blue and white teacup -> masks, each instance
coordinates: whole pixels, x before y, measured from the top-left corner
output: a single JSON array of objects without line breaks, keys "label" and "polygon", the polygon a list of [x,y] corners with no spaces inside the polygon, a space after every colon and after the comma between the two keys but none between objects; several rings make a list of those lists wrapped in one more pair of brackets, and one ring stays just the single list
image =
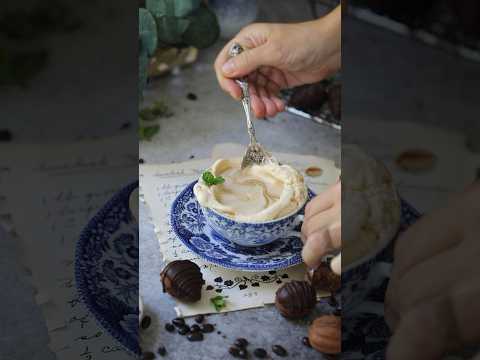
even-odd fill
[{"label": "blue and white teacup", "polygon": [[262,246],[271,243],[275,240],[292,236],[300,237],[300,232],[294,229],[303,222],[303,215],[307,201],[313,197],[314,193],[309,190],[307,198],[302,206],[292,213],[281,218],[270,221],[262,222],[240,222],[227,217],[212,209],[204,207],[201,208],[207,224],[211,229],[223,238],[231,241],[241,246],[250,247]]}]

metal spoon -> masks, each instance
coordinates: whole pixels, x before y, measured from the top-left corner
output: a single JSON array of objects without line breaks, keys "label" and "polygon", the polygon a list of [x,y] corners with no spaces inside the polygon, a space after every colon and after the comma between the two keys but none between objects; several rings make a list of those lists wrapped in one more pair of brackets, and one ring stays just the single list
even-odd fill
[{"label": "metal spoon", "polygon": [[[251,119],[251,106],[249,90],[249,86],[246,78],[241,78],[236,80],[242,90],[242,104],[245,112],[247,123],[247,128],[250,140],[250,141],[242,161],[241,168],[244,169],[254,164],[263,165],[267,163],[278,163],[276,159],[269,154],[257,141],[255,135],[255,131],[253,123]],[[229,51],[229,55],[232,57],[236,56],[245,50],[243,48],[240,44],[234,43]]]}]

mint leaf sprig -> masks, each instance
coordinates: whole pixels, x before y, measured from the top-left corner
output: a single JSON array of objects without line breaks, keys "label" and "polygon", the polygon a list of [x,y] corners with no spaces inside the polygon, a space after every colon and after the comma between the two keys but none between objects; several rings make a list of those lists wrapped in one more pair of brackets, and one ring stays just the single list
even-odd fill
[{"label": "mint leaf sprig", "polygon": [[224,297],[220,295],[210,298],[210,302],[214,307],[217,312],[219,312],[224,308],[226,307],[226,302],[225,297]]},{"label": "mint leaf sprig", "polygon": [[202,176],[203,181],[209,186],[217,185],[221,184],[225,182],[225,180],[223,177],[219,176],[217,177],[214,175],[209,171],[205,171]]}]

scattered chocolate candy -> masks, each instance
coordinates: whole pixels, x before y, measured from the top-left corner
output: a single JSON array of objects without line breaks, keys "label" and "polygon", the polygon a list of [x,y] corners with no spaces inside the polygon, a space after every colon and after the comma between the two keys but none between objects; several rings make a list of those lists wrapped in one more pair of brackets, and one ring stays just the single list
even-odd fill
[{"label": "scattered chocolate candy", "polygon": [[201,332],[206,333],[210,333],[214,331],[214,326],[211,324],[210,324],[206,323],[208,324],[203,324],[201,327]]},{"label": "scattered chocolate candy", "polygon": [[161,357],[162,355],[162,357],[166,355],[167,352],[165,347],[162,345],[160,345],[157,350],[157,352]]},{"label": "scattered chocolate candy", "polygon": [[202,341],[204,338],[203,333],[199,332],[194,332],[190,334],[187,337],[188,340],[193,342],[196,341]]},{"label": "scattered chocolate candy", "polygon": [[298,281],[294,280],[285,284],[276,291],[276,297],[275,304],[280,313],[287,318],[296,319],[304,317],[309,314],[316,304],[316,293],[314,288],[306,281]]},{"label": "scattered chocolate candy", "polygon": [[166,323],[165,326],[165,330],[169,332],[171,332],[175,331],[175,327],[174,325],[170,323]]},{"label": "scattered chocolate candy", "polygon": [[311,345],[308,337],[303,337],[302,342],[304,345],[311,348],[312,347]]},{"label": "scattered chocolate candy", "polygon": [[151,352],[147,351],[148,352],[143,352],[142,356],[142,360],[153,360],[155,358],[155,354]]},{"label": "scattered chocolate candy", "polygon": [[171,262],[165,267],[161,273],[161,279],[163,287],[163,291],[180,300],[186,302],[195,302],[201,299],[201,291],[204,281],[200,269],[198,265],[188,260],[176,260]]},{"label": "scattered chocolate candy", "polygon": [[174,326],[179,327],[185,325],[185,320],[182,318],[176,318],[172,320],[173,325],[176,325]]},{"label": "scattered chocolate candy", "polygon": [[239,348],[243,348],[247,347],[249,343],[248,342],[245,338],[238,338],[234,343],[235,346]]},{"label": "scattered chocolate candy", "polygon": [[257,358],[266,358],[267,356],[267,351],[262,348],[256,348],[253,353]]},{"label": "scattered chocolate candy", "polygon": [[248,351],[245,349],[239,349],[238,357],[242,359],[247,359],[248,357]]},{"label": "scattered chocolate candy", "polygon": [[309,328],[308,336],[312,347],[318,351],[325,354],[337,354],[341,352],[341,345],[342,341],[341,336],[341,317],[330,315],[323,315],[313,321]]},{"label": "scattered chocolate candy", "polygon": [[188,325],[184,325],[178,328],[178,333],[181,335],[185,335],[190,332],[190,327]]},{"label": "scattered chocolate candy", "polygon": [[239,353],[239,349],[237,347],[233,346],[229,348],[229,353],[234,357],[238,357]]},{"label": "scattered chocolate candy", "polygon": [[325,291],[333,293],[340,289],[341,285],[341,277],[333,272],[327,262],[322,262],[320,266],[311,274],[309,272],[308,277],[310,283],[316,290]]},{"label": "scattered chocolate candy", "polygon": [[151,318],[148,316],[144,316],[144,317],[141,322],[141,327],[142,329],[146,329],[150,326],[151,322]]},{"label": "scattered chocolate candy", "polygon": [[200,330],[201,330],[199,325],[195,324],[190,327],[192,333],[193,332],[200,332]]},{"label": "scattered chocolate candy", "polygon": [[416,173],[424,171],[428,171],[432,169],[436,164],[437,158],[435,154],[428,150],[424,149],[411,149],[403,152],[396,158],[396,163],[399,167],[405,171],[412,173]]},{"label": "scattered chocolate candy", "polygon": [[317,177],[322,175],[323,174],[323,170],[321,168],[314,166],[310,166],[312,167],[308,167],[305,171],[306,174],[311,177]]},{"label": "scattered chocolate candy", "polygon": [[190,100],[194,101],[197,100],[197,95],[193,93],[188,93],[187,95],[187,99]]},{"label": "scattered chocolate candy", "polygon": [[197,315],[194,319],[195,322],[199,324],[201,324],[204,320],[204,315]]},{"label": "scattered chocolate candy", "polygon": [[291,106],[307,112],[317,109],[328,100],[328,95],[326,85],[320,82],[315,84],[299,86],[295,88],[288,102],[289,106]]},{"label": "scattered chocolate candy", "polygon": [[288,354],[285,348],[284,348],[280,345],[273,345],[272,347],[272,351],[277,355],[283,357],[287,356]]}]

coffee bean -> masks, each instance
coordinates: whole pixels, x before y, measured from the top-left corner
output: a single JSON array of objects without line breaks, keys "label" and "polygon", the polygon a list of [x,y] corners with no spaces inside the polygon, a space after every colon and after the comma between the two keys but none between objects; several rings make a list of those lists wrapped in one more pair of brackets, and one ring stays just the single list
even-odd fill
[{"label": "coffee bean", "polygon": [[187,325],[183,325],[178,328],[178,333],[181,335],[185,335],[190,332],[190,327]]},{"label": "coffee bean", "polygon": [[144,352],[142,355],[142,360],[151,360],[155,359],[155,354],[151,352]]},{"label": "coffee bean", "polygon": [[195,324],[191,326],[191,332],[200,332],[200,330],[201,330],[199,325]]},{"label": "coffee bean", "polygon": [[142,319],[141,323],[141,327],[142,329],[146,329],[150,326],[151,322],[151,318],[148,316],[146,316]]},{"label": "coffee bean", "polygon": [[248,354],[247,350],[242,348],[243,349],[239,349],[238,357],[242,359],[246,359],[248,358]]},{"label": "coffee bean", "polygon": [[160,345],[157,351],[158,354],[163,357],[164,356],[165,356],[167,352],[165,347],[162,345]]},{"label": "coffee bean", "polygon": [[144,162],[145,162],[143,158],[139,158],[139,164],[144,164]]},{"label": "coffee bean", "polygon": [[208,324],[203,324],[201,327],[201,331],[204,333],[209,333],[213,332],[215,328],[213,328],[215,327],[211,324],[206,323]]},{"label": "coffee bean", "polygon": [[258,348],[254,350],[253,354],[258,358],[266,358],[267,356],[267,351],[262,348]]},{"label": "coffee bean", "polygon": [[287,352],[281,345],[273,345],[272,347],[272,351],[277,355],[282,357],[287,356],[288,353]]},{"label": "coffee bean", "polygon": [[187,95],[187,99],[190,100],[194,101],[197,100],[197,95],[193,93],[188,93]]},{"label": "coffee bean", "polygon": [[237,347],[233,346],[229,348],[229,353],[234,357],[238,357],[239,351],[239,349]]},{"label": "coffee bean", "polygon": [[199,324],[201,324],[204,320],[204,315],[197,315],[194,319],[195,322]]},{"label": "coffee bean", "polygon": [[170,323],[166,323],[165,326],[165,330],[169,332],[171,332],[175,331],[175,329],[174,325]]},{"label": "coffee bean", "polygon": [[311,348],[311,345],[308,337],[303,337],[302,342],[304,345]]},{"label": "coffee bean", "polygon": [[239,338],[235,341],[234,345],[238,347],[239,348],[243,348],[247,347],[249,343],[248,342],[245,338]]},{"label": "coffee bean", "polygon": [[173,325],[176,325],[174,326],[179,327],[185,325],[185,320],[182,318],[176,318],[172,320]]},{"label": "coffee bean", "polygon": [[204,339],[203,334],[204,333],[198,332],[194,332],[190,334],[187,337],[188,340],[193,342],[194,341],[202,341]]}]

